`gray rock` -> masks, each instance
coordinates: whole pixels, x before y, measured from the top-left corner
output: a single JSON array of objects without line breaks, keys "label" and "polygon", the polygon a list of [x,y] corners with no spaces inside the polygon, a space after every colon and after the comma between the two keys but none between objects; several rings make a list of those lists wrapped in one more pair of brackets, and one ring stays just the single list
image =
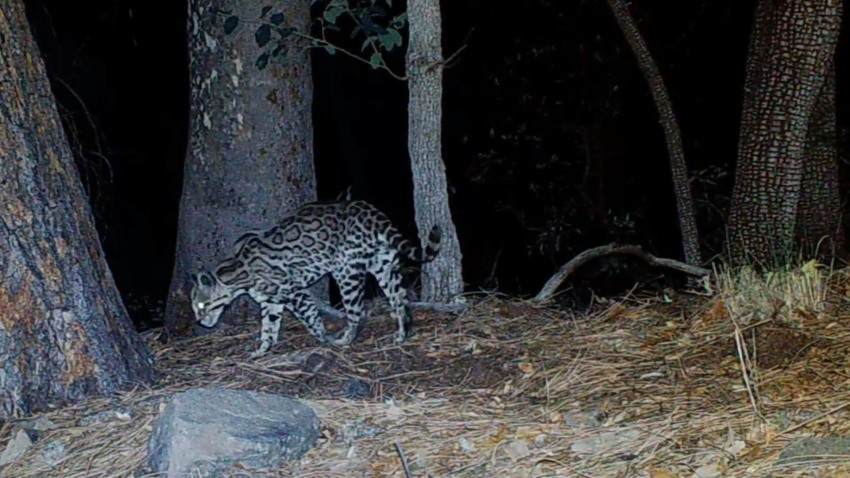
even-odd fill
[{"label": "gray rock", "polygon": [[346,383],[344,394],[344,398],[351,400],[355,400],[370,397],[371,395],[371,385],[361,379],[351,378]]},{"label": "gray rock", "polygon": [[13,462],[21,456],[31,447],[33,443],[26,431],[23,429],[18,429],[13,438],[8,443],[6,447],[2,453],[0,453],[0,467]]},{"label": "gray rock", "polygon": [[66,453],[66,448],[63,442],[59,440],[53,440],[44,445],[42,449],[42,461],[51,466],[55,465],[65,457]]},{"label": "gray rock", "polygon": [[214,388],[197,388],[173,395],[158,420],[148,444],[148,466],[153,473],[162,473],[170,478],[184,475],[212,477],[227,476],[225,469],[238,465],[251,469],[264,469],[277,468],[287,461],[298,459],[314,446],[319,436],[320,420],[312,409],[298,401],[275,395],[248,391],[238,391]]},{"label": "gray rock", "polygon": [[850,437],[824,437],[820,438],[810,437],[796,441],[784,449],[780,454],[778,464],[784,465],[788,465],[796,463],[801,464],[812,464],[816,463],[820,460],[835,460],[838,456],[843,456],[850,460]]}]

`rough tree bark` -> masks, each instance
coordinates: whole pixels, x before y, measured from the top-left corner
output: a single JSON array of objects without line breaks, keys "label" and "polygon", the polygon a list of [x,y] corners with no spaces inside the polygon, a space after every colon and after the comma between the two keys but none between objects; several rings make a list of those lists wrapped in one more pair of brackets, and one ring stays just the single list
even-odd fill
[{"label": "rough tree bark", "polygon": [[834,58],[841,18],[841,3],[828,0],[786,0],[779,2],[761,0],[757,8],[747,74],[738,161],[728,228],[727,254],[734,265],[753,264],[771,268],[788,262],[794,255],[798,208],[801,198],[809,128],[815,106]]},{"label": "rough tree bark", "polygon": [[93,217],[74,164],[69,144],[63,130],[39,51],[33,40],[21,0],[0,0],[0,278],[0,417],[21,417],[50,404],[61,404],[87,396],[111,393],[133,383],[152,383],[157,377],[151,353],[134,330],[114,283],[93,225]]},{"label": "rough tree bark", "polygon": [[408,145],[413,177],[415,214],[420,240],[424,243],[431,228],[435,223],[440,224],[443,230],[441,250],[434,261],[423,266],[421,300],[443,302],[458,298],[464,287],[462,275],[462,255],[450,209],[445,168],[442,158],[442,90],[443,60],[441,36],[441,18],[439,0],[417,0],[408,2],[409,42],[406,55],[406,67],[409,91],[408,120]]},{"label": "rough tree bark", "polygon": [[797,230],[797,238],[809,252],[828,261],[835,254],[844,255],[844,236],[841,224],[841,209],[838,178],[838,160],[836,118],[836,87],[835,66],[833,60],[820,93],[817,98],[815,108],[809,124],[804,157],[804,168],[800,201],[798,205]]},{"label": "rough tree bark", "polygon": [[637,59],[639,66],[649,85],[659,113],[667,144],[682,237],[685,260],[687,264],[697,266],[702,262],[699,246],[699,238],[692,195],[684,155],[681,132],[668,94],[661,75],[630,13],[625,0],[607,0],[613,12],[618,24]]},{"label": "rough tree bark", "polygon": [[[212,266],[231,252],[234,240],[247,230],[268,227],[302,204],[316,199],[312,141],[312,90],[310,57],[308,51],[294,42],[295,34],[282,39],[279,28],[262,27],[277,22],[281,28],[297,28],[299,32],[309,32],[309,0],[289,0],[262,2],[246,0],[189,0],[189,31],[191,99],[190,142],[184,170],[184,183],[180,208],[176,258],[166,311],[166,328],[169,335],[182,334],[191,329],[193,322],[189,300],[190,274],[202,267]],[[240,307],[233,307],[226,315],[231,315]]]}]

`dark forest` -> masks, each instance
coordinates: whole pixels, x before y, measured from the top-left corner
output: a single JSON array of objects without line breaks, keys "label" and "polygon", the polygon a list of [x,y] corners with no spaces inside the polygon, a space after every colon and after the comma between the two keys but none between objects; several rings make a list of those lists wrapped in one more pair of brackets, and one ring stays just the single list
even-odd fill
[{"label": "dark forest", "polygon": [[829,0],[703,0],[671,3],[648,0],[184,0],[0,0],[0,478],[150,476],[160,472],[263,476],[500,476],[699,477],[850,476],[846,470],[850,411],[850,272],[846,233],[849,215],[847,55],[844,3]]},{"label": "dark forest", "polygon": [[[443,145],[452,209],[462,247],[466,289],[534,295],[558,267],[584,249],[614,241],[640,245],[658,256],[681,258],[682,249],[665,140],[649,87],[607,4],[600,1],[564,2],[459,1],[442,4],[445,56],[458,52],[445,72]],[[151,321],[150,311],[164,303],[172,270],[188,125],[188,70],[185,7],[181,2],[92,1],[83,3],[29,0],[27,10],[95,217],[98,232],[122,297],[134,301],[130,311],[139,324]],[[744,1],[682,2],[676,4],[646,1],[633,5],[633,15],[664,78],[681,130],[705,258],[719,254],[732,191],[747,49],[755,2]],[[373,202],[408,234],[415,233],[406,137],[407,85],[362,61],[316,49],[311,55],[314,87],[314,151],[319,200],[335,199],[349,188],[354,198]],[[586,302],[590,290],[603,295],[625,292],[637,282],[651,288],[670,280],[636,259],[613,256],[589,264],[573,280],[581,285],[560,297],[578,306]],[[846,129],[842,83],[838,82],[838,130]],[[388,63],[403,71],[403,52],[389,53]],[[357,52],[360,43],[337,34],[341,47]],[[838,78],[843,76],[843,40],[836,56]]]}]

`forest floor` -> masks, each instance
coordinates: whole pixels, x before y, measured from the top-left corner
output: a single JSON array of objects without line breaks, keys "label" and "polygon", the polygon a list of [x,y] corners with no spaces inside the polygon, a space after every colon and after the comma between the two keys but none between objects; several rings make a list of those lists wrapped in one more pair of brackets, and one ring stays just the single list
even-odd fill
[{"label": "forest floor", "polygon": [[[493,296],[477,301],[461,316],[417,311],[416,336],[401,347],[393,343],[394,325],[389,317],[372,317],[358,343],[347,349],[320,348],[295,320],[283,323],[280,342],[269,355],[254,360],[247,358],[258,340],[259,321],[233,326],[211,335],[164,344],[147,337],[165,377],[155,388],[135,390],[42,414],[52,425],[18,461],[0,470],[0,477],[103,477],[146,476],[144,465],[151,428],[169,395],[192,387],[209,386],[254,390],[302,397],[323,419],[322,439],[310,453],[274,473],[243,476],[318,477],[406,477],[400,454],[405,455],[412,477],[770,477],[789,476],[850,477],[850,387],[850,290],[847,272],[825,276],[810,266],[766,281],[751,274],[718,277],[709,291],[596,302],[589,312],[569,313]],[[64,449],[62,457],[49,463],[46,448],[59,441]],[[369,384],[366,398],[351,398],[352,383]],[[0,433],[0,451],[12,436],[8,423]]]}]

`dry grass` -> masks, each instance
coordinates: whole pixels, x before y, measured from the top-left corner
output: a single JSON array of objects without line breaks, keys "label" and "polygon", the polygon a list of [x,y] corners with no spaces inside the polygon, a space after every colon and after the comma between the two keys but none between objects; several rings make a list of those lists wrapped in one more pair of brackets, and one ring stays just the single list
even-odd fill
[{"label": "dry grass", "polygon": [[[714,466],[724,476],[768,477],[789,476],[849,476],[841,468],[850,457],[813,457],[807,464],[783,465],[778,453],[799,437],[850,435],[847,407],[850,403],[850,324],[843,307],[846,286],[842,274],[832,274],[814,294],[801,296],[796,285],[776,289],[745,273],[737,279],[720,276],[714,296],[676,295],[670,304],[649,297],[597,304],[594,312],[578,316],[494,298],[482,300],[461,317],[419,313],[416,338],[402,347],[393,345],[390,319],[371,320],[362,340],[349,350],[309,348],[312,341],[300,327],[292,323],[274,354],[254,362],[247,359],[260,327],[254,323],[229,329],[223,333],[162,346],[150,340],[166,378],[152,390],[136,390],[44,414],[60,427],[43,435],[20,461],[0,471],[0,477],[109,477],[144,476],[147,437],[165,396],[186,388],[207,385],[307,396],[324,423],[324,438],[305,458],[267,476],[296,477],[405,477],[397,445],[404,451],[414,477],[691,477]],[[357,401],[342,399],[342,389],[352,376],[372,383],[373,398]],[[40,461],[42,446],[60,439],[69,451],[63,461],[51,467]],[[117,410],[129,411],[131,416],[80,427],[82,416]],[[606,437],[623,436],[604,450],[578,451],[590,439]],[[10,437],[9,424],[0,434],[0,448]]]}]

